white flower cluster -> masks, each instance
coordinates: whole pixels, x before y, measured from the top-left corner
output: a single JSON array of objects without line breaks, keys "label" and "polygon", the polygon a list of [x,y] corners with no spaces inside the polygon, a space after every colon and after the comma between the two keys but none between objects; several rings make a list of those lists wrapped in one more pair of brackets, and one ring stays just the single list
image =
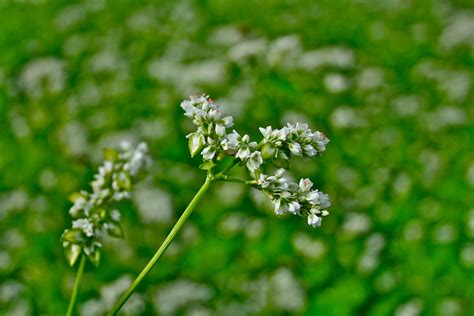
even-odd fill
[{"label": "white flower cluster", "polygon": [[121,214],[117,209],[111,208],[110,204],[130,198],[132,186],[151,165],[151,159],[146,143],[140,143],[135,149],[129,143],[124,143],[120,152],[110,149],[104,149],[104,163],[99,169],[91,184],[93,192],[82,191],[71,196],[73,204],[69,211],[74,220],[71,229],[66,229],[62,236],[63,246],[65,247],[66,257],[71,265],[76,262],[81,252],[84,252],[93,263],[98,264],[100,256],[99,249],[102,245],[99,239],[106,234],[115,237],[122,237],[123,233],[120,224]]},{"label": "white flower cluster", "polygon": [[193,96],[188,100],[182,102],[181,106],[184,110],[186,116],[192,118],[194,124],[198,126],[197,131],[188,135],[190,152],[193,157],[202,150],[202,155],[205,160],[213,160],[217,155],[222,147],[221,143],[225,140],[226,134],[226,128],[229,128],[233,126],[233,119],[231,116],[223,117],[217,105],[210,99],[206,96]]},{"label": "white flower cluster", "polygon": [[322,217],[329,214],[325,209],[330,205],[328,196],[322,192],[312,189],[313,183],[308,179],[302,179],[299,184],[291,182],[283,177],[285,169],[279,169],[274,176],[265,175],[262,170],[265,161],[271,161],[274,165],[288,166],[288,160],[292,157],[301,157],[310,158],[324,152],[329,141],[325,135],[318,131],[314,132],[304,123],[289,124],[282,129],[273,129],[272,127],[260,128],[263,138],[260,143],[251,141],[248,135],[241,136],[236,130],[227,134],[227,129],[233,127],[233,118],[229,116],[223,117],[218,106],[206,95],[193,96],[181,104],[186,116],[192,118],[194,123],[197,127],[197,131],[188,135],[190,152],[193,157],[200,152],[205,163],[211,161],[211,168],[226,155],[234,157],[236,161],[245,166],[254,180],[248,182],[262,191],[271,198],[277,214],[289,213],[307,216],[309,225],[314,227],[320,226]]},{"label": "white flower cluster", "polygon": [[318,190],[312,190],[313,184],[309,179],[301,179],[298,184],[283,177],[286,169],[278,169],[275,175],[269,176],[262,173],[255,181],[256,187],[268,196],[271,200],[274,206],[275,214],[282,215],[288,213],[296,215],[306,215],[309,226],[317,227],[321,225],[322,217],[330,214],[325,208],[329,207],[330,203],[328,195]]},{"label": "white flower cluster", "polygon": [[329,141],[325,135],[319,131],[313,132],[309,129],[308,125],[303,123],[296,123],[295,125],[289,124],[285,127],[281,129],[277,129],[273,130],[272,127],[260,128],[260,130],[264,138],[263,143],[264,145],[262,149],[265,158],[279,158],[287,160],[289,155],[306,157],[310,158],[316,156],[319,152],[324,152]]}]

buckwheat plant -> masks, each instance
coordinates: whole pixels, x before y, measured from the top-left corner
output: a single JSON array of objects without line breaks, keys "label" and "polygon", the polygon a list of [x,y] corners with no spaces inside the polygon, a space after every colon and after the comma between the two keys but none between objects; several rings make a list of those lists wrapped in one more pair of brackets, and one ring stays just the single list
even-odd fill
[{"label": "buckwheat plant", "polygon": [[67,314],[72,315],[87,258],[95,265],[99,266],[103,237],[107,235],[119,238],[123,238],[123,231],[120,224],[121,214],[116,207],[117,202],[130,199],[131,195],[132,185],[139,180],[151,163],[147,145],[141,142],[135,149],[129,143],[123,143],[121,152],[110,149],[104,149],[104,163],[100,167],[91,184],[92,192],[83,191],[71,195],[70,199],[73,204],[69,211],[73,219],[71,228],[65,230],[61,238],[68,263],[73,267],[80,257],[77,275]]},{"label": "buckwheat plant", "polygon": [[[306,217],[308,224],[313,227],[317,227],[321,225],[323,217],[329,214],[325,209],[330,206],[328,195],[318,190],[313,188],[313,183],[308,179],[301,179],[298,184],[284,177],[286,171],[289,167],[289,160],[293,157],[311,158],[325,151],[326,146],[329,141],[323,133],[311,131],[307,124],[298,123],[294,125],[290,124],[280,129],[273,129],[272,127],[260,128],[263,138],[259,143],[252,141],[248,135],[241,135],[236,130],[229,131],[233,126],[233,118],[229,116],[223,116],[218,106],[207,95],[192,96],[181,104],[186,116],[192,119],[197,129],[187,136],[189,148],[192,158],[201,153],[202,161],[200,168],[207,171],[207,176],[205,182],[192,200],[153,257],[108,314],[115,316],[144,278],[150,271],[170,244],[177,233],[214,181],[236,182],[256,188],[265,194],[272,201],[276,215],[282,215],[287,213]],[[249,177],[245,179],[233,176],[228,173],[237,165],[246,169]],[[264,171],[268,165],[277,166],[278,170],[273,174],[268,175]]]}]

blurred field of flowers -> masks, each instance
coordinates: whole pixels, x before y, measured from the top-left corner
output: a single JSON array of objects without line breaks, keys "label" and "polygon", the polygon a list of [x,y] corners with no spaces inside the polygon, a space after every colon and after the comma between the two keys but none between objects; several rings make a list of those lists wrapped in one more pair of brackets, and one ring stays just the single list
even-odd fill
[{"label": "blurred field of flowers", "polygon": [[126,240],[106,240],[100,268],[88,264],[79,299],[80,316],[99,315],[112,305],[155,251],[205,176],[189,156],[185,136],[192,128],[179,107],[180,101],[197,92],[209,93],[238,123],[240,130],[256,137],[259,127],[301,121],[326,133],[331,141],[323,156],[310,162],[296,161],[293,165],[293,177],[310,176],[317,186],[332,197],[331,215],[320,229],[311,229],[299,217],[280,218],[272,214],[272,208],[262,195],[235,184],[216,184],[155,269],[126,306],[123,315],[373,315],[474,315],[474,2],[466,0],[441,1],[359,0],[223,1],[124,1],[89,0],[77,1],[0,1],[0,315],[59,315],[65,312],[75,275],[64,259],[60,236],[70,222],[68,194],[86,187],[101,160],[101,148],[116,146],[123,140],[148,142],[155,163],[147,180],[136,188],[133,200],[122,208]]}]

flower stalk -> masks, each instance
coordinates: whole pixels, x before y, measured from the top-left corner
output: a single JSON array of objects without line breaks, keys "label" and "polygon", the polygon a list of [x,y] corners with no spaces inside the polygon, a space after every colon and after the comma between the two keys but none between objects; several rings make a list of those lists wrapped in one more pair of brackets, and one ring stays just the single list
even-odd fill
[{"label": "flower stalk", "polygon": [[81,257],[75,281],[73,291],[71,297],[66,315],[67,316],[72,316],[74,311],[74,309],[78,294],[83,275],[84,270],[86,262],[86,255],[82,254]]},{"label": "flower stalk", "polygon": [[168,235],[152,258],[138,276],[127,290],[113,307],[108,314],[110,316],[117,314],[138,286],[155,265],[169,246],[183,225],[206,193],[214,179],[211,172],[208,172],[205,182],[189,204]]}]

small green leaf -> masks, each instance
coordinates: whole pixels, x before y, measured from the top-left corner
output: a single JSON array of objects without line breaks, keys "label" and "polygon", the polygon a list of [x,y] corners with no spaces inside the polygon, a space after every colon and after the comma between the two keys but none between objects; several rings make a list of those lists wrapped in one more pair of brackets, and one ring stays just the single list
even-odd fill
[{"label": "small green leaf", "polygon": [[104,148],[103,151],[103,155],[105,160],[114,161],[119,159],[119,154],[116,150],[109,148]]},{"label": "small green leaf", "polygon": [[96,250],[92,253],[88,255],[89,260],[97,267],[101,264],[100,263],[101,254],[99,249],[94,249]]},{"label": "small green leaf", "polygon": [[71,194],[70,194],[68,198],[68,199],[71,203],[75,203],[80,197],[84,197],[83,196],[80,192],[75,192]]},{"label": "small green leaf", "polygon": [[203,163],[199,166],[200,169],[205,170],[206,170],[206,171],[211,169],[215,167],[216,165],[213,161],[209,160],[210,161],[207,161]]},{"label": "small green leaf", "polygon": [[121,174],[118,180],[118,183],[120,187],[126,189],[124,190],[130,191],[132,186],[132,183],[130,177],[127,173],[121,173]]},{"label": "small green leaf", "polygon": [[203,146],[204,146],[205,140],[204,135],[198,132],[196,132],[191,134],[187,137],[189,138],[188,143],[189,150],[191,154],[191,157],[193,157],[200,152]]},{"label": "small green leaf", "polygon": [[98,215],[101,220],[105,220],[108,216],[107,210],[103,208],[101,208],[97,210]]},{"label": "small green leaf", "polygon": [[82,231],[80,229],[74,228],[73,229],[69,229],[64,232],[62,236],[62,240],[65,241],[73,243],[77,243],[82,241],[84,240],[84,236]]},{"label": "small green leaf", "polygon": [[122,228],[120,224],[118,223],[109,223],[108,226],[107,231],[109,235],[116,238],[120,238],[120,239],[124,238],[124,233]]},{"label": "small green leaf", "polygon": [[223,160],[226,156],[226,153],[224,151],[220,151],[217,157],[217,161],[219,161],[219,162]]},{"label": "small green leaf", "polygon": [[69,244],[65,249],[65,256],[68,263],[71,267],[74,266],[78,259],[81,253],[82,249],[82,247],[76,244]]}]

